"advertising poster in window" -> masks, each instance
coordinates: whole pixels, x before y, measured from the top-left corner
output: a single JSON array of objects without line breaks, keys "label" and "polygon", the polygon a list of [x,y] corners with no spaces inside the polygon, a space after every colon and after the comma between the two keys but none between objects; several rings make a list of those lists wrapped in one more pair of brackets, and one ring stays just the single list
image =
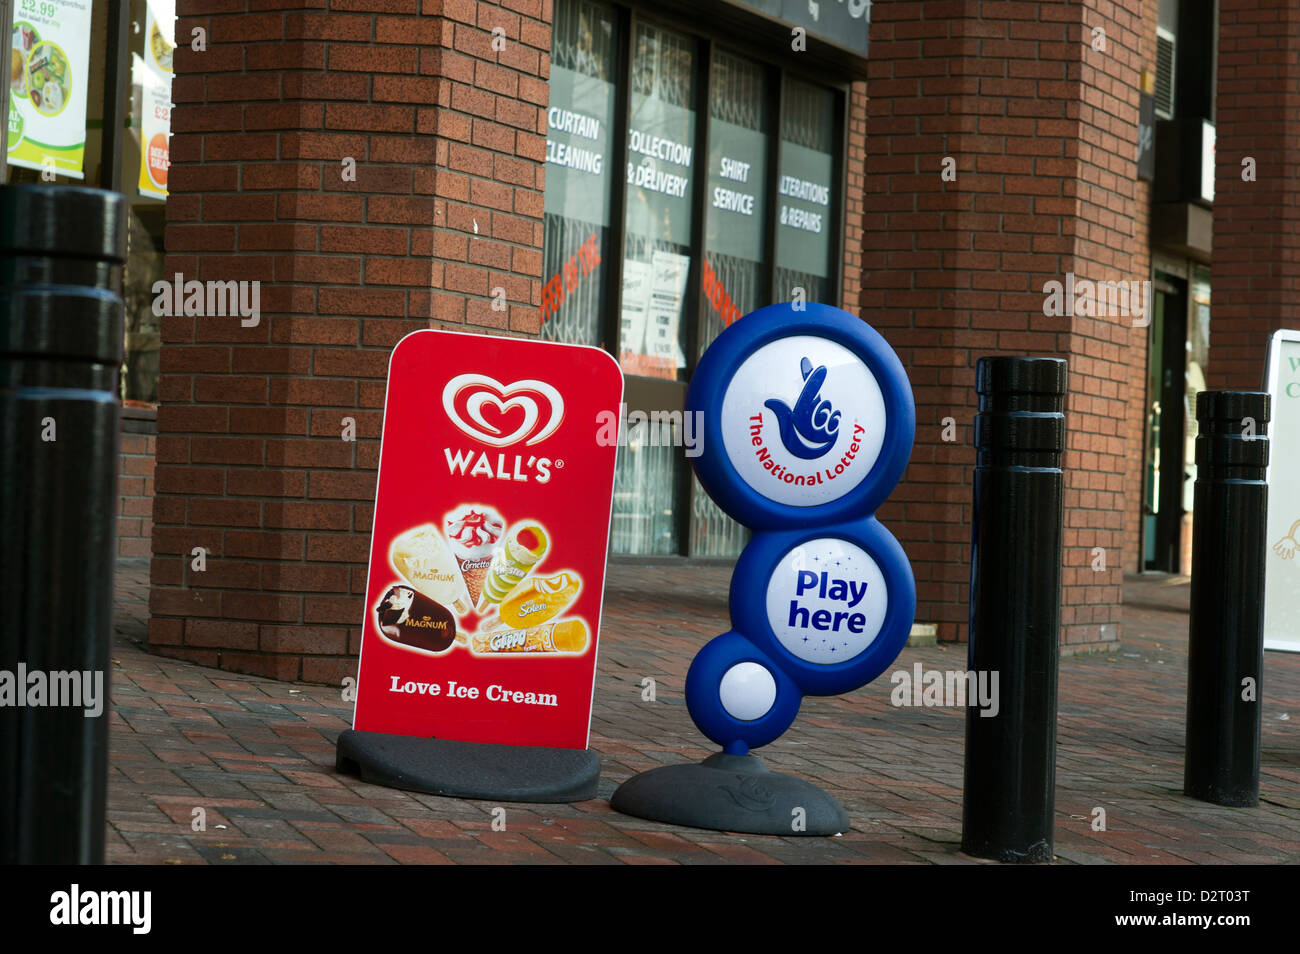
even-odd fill
[{"label": "advertising poster in window", "polygon": [[15,0],[13,7],[9,116],[7,150],[9,164],[38,170],[51,169],[60,176],[83,179],[91,18],[91,0]]},{"label": "advertising poster in window", "polygon": [[138,187],[140,194],[166,199],[168,178],[172,67],[175,23],[174,0],[148,0],[146,17],[143,70],[136,64],[134,81],[140,86],[140,165]]},{"label": "advertising poster in window", "polygon": [[651,279],[646,315],[646,333],[645,352],[658,366],[676,369],[685,368],[685,357],[680,345],[679,329],[690,262],[690,257],[656,249],[652,254],[650,270]]},{"label": "advertising poster in window", "polygon": [[685,361],[680,342],[685,283],[689,272],[689,259],[661,246],[689,247],[691,235],[691,180],[694,157],[694,112],[653,97],[634,94],[628,142],[626,229],[630,239],[642,239],[640,255],[630,252],[624,264],[623,293],[624,336],[621,343],[620,362],[627,373],[675,380]]},{"label": "advertising poster in window", "polygon": [[763,259],[763,190],[767,182],[765,163],[767,136],[760,132],[714,118],[710,128],[709,205],[707,244],[710,251],[755,262]]},{"label": "advertising poster in window", "polygon": [[786,141],[782,143],[781,166],[778,184],[778,241],[781,265],[786,268],[822,277],[828,276],[831,243],[830,200],[834,158],[829,154]]},{"label": "advertising poster in window", "polygon": [[[644,354],[646,335],[646,313],[651,274],[650,263],[628,260],[623,265],[623,284],[620,339],[622,344],[622,363],[626,371],[633,356]],[[644,373],[638,369],[632,373]]]},{"label": "advertising poster in window", "polygon": [[613,85],[598,78],[552,65],[550,82],[550,105],[547,115],[547,186],[545,192],[545,212],[573,220],[604,226],[609,226],[609,188],[607,172],[611,143],[611,121],[614,98]]}]

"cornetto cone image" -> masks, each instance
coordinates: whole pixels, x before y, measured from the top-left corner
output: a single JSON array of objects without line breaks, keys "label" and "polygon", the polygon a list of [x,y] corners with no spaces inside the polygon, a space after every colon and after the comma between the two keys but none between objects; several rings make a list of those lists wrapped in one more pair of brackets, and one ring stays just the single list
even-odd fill
[{"label": "cornetto cone image", "polygon": [[495,509],[483,504],[467,504],[453,510],[444,517],[445,532],[462,574],[471,604],[476,605],[479,601],[483,586],[494,551],[500,543],[505,530],[505,521]]}]

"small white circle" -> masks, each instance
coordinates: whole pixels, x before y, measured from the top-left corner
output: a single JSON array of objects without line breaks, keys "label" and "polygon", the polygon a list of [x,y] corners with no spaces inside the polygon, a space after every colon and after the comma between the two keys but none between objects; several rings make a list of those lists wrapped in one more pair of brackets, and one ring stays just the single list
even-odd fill
[{"label": "small white circle", "polygon": [[722,677],[719,688],[721,703],[729,715],[740,721],[753,721],[765,715],[772,707],[775,701],[777,689],[775,679],[765,667],[753,662],[744,662],[732,666]]},{"label": "small white circle", "polygon": [[881,630],[889,603],[883,574],[871,556],[859,547],[839,538],[820,538],[805,542],[789,551],[776,566],[767,585],[766,606],[770,626],[781,645],[799,659],[819,665],[836,665],[852,660],[868,648]]},{"label": "small white circle", "polygon": [[854,353],[836,341],[812,335],[792,335],[761,346],[742,362],[729,382],[722,399],[721,426],[723,445],[728,458],[746,484],[762,496],[781,504],[808,508],[844,498],[866,478],[883,449],[887,412],[880,386],[868,366]]}]

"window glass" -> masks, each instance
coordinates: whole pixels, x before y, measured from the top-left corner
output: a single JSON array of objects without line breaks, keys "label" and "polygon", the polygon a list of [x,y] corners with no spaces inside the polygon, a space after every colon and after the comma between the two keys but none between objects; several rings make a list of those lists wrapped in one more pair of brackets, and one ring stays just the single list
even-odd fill
[{"label": "window glass", "polygon": [[766,213],[768,136],[767,131],[768,101],[764,68],[719,49],[713,59],[709,141],[710,145],[705,260],[703,271],[699,345],[700,355],[725,326],[767,302],[764,284],[764,242]]},{"label": "window glass", "polygon": [[[679,412],[688,369],[729,323],[777,298],[785,301],[801,287],[807,300],[834,302],[837,291],[832,229],[837,226],[838,93],[827,87],[791,79],[751,56],[714,46],[708,62],[698,59],[699,38],[632,14],[632,35],[620,35],[617,7],[594,0],[555,0],[547,146],[541,337],[603,346],[617,356],[628,378],[624,432],[616,472],[610,549],[617,554],[733,557],[742,550],[750,534],[719,510],[690,474],[680,438],[664,427],[632,428],[634,420]],[[703,109],[705,69],[709,93],[707,150],[697,150],[697,109]],[[614,137],[623,108],[628,111],[625,135]],[[692,219],[698,203],[703,221]],[[614,174],[626,176],[617,190]]]},{"label": "window glass", "polygon": [[[765,71],[759,64],[718,49],[712,61],[707,209],[699,336],[700,355],[727,325],[767,303],[765,245],[768,185],[768,94]],[[748,531],[724,514],[693,477],[690,551],[693,556],[725,557],[738,555],[748,539]]]},{"label": "window glass", "polygon": [[149,404],[157,401],[161,319],[153,313],[154,284],[163,278],[165,207],[168,189],[172,64],[174,48],[175,0],[132,0],[129,6],[132,27],[129,38],[131,68],[128,92],[130,99],[130,130],[124,141],[122,181],[131,209],[128,236],[128,259],[124,277],[124,298],[126,302],[126,343],[122,382],[123,402]]},{"label": "window glass", "polygon": [[680,553],[676,517],[677,478],[682,464],[682,448],[629,439],[626,446],[620,448],[616,470],[611,533],[611,550],[615,554],[668,555]]},{"label": "window glass", "polygon": [[[638,23],[634,33],[626,163],[625,241],[620,307],[619,361],[627,374],[681,381],[685,379],[686,305],[691,270],[692,199],[695,164],[695,41],[687,36],[652,24]],[[680,554],[679,519],[684,460],[681,448],[659,440],[636,440],[630,429],[616,469],[612,548],[615,553]],[[651,407],[637,410],[654,412],[674,409]]]},{"label": "window glass", "polygon": [[833,183],[835,142],[835,94],[830,90],[787,77],[783,107],[782,136],[777,188],[777,294],[785,301],[794,297],[794,288],[803,288],[807,300],[829,303],[834,290],[833,281],[831,232],[834,222],[832,210],[837,199]]},{"label": "window glass", "polygon": [[586,0],[560,0],[554,6],[553,51],[547,119],[547,149],[541,318],[542,339],[599,345],[605,336],[601,321],[605,291],[611,216],[611,175],[618,173],[612,161],[617,39],[616,23],[612,9]]},{"label": "window glass", "polygon": [[627,373],[677,380],[685,380],[686,294],[691,269],[692,190],[695,158],[693,97],[695,93],[694,39],[652,24],[640,23],[636,28],[633,46],[633,87],[631,93],[627,152],[626,242],[621,293],[620,362]]}]

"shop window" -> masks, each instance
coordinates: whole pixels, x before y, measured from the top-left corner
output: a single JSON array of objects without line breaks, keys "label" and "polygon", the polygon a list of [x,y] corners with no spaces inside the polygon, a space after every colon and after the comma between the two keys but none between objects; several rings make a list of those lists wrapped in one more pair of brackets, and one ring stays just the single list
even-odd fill
[{"label": "shop window", "polygon": [[[690,37],[651,23],[637,23],[633,37],[632,71],[626,151],[625,240],[621,283],[619,359],[625,373],[674,381],[685,380],[686,301],[692,274],[691,250],[696,160],[695,150],[696,42]],[[680,552],[679,523],[680,486],[686,469],[680,448],[672,446],[671,432],[662,427],[629,432],[616,475],[613,544],[615,553],[672,554]]]},{"label": "shop window", "polygon": [[[126,4],[53,2],[10,4],[11,65],[6,182],[87,185],[122,191],[129,206],[127,261],[121,282],[125,307],[125,349],[120,396],[127,407],[152,407],[157,398],[161,322],[153,313],[153,283],[163,277],[163,241],[169,153],[172,63],[175,15],[175,0],[131,0]],[[112,105],[121,129],[105,122],[106,107]],[[125,36],[125,48],[114,41]]]},{"label": "shop window", "polygon": [[695,40],[653,24],[638,23],[635,30],[626,171],[625,244],[621,296],[620,360],[626,373],[676,380],[685,380],[685,299],[691,271],[690,253],[695,159]]},{"label": "shop window", "polygon": [[618,40],[616,18],[610,7],[581,0],[554,5],[553,58],[550,75],[550,105],[547,115],[547,151],[541,320],[541,335],[543,339],[596,345],[603,344],[602,307],[607,291],[612,192],[611,179],[619,170],[612,160]]},{"label": "shop window", "polygon": [[799,287],[806,300],[835,303],[838,294],[835,233],[843,218],[837,209],[842,92],[785,74],[775,65],[658,20],[656,12],[580,0],[555,0],[551,89],[548,122],[542,337],[601,345],[618,357],[627,378],[626,403],[632,414],[678,416],[672,425],[626,427],[616,472],[611,542],[614,554],[732,557],[743,548],[749,534],[719,510],[693,478],[682,447],[688,439],[681,416],[688,377],[703,351],[730,322],[775,300],[788,300]]},{"label": "shop window", "polygon": [[[765,246],[768,209],[769,94],[766,68],[740,56],[719,49],[714,54],[711,66],[709,153],[705,246],[699,326],[698,349],[700,355],[722,330],[740,317],[768,303]],[[692,478],[690,555],[714,557],[737,556],[749,538],[747,530],[727,516]]]},{"label": "shop window", "polygon": [[767,209],[768,98],[765,70],[757,64],[724,51],[717,51],[713,57],[709,139],[710,143],[705,264],[702,282],[703,300],[700,320],[699,351],[700,355],[725,326],[767,302],[764,246]]},{"label": "shop window", "polygon": [[777,267],[777,295],[786,301],[796,297],[795,288],[802,288],[807,301],[830,302],[834,275],[832,257],[836,199],[833,183],[836,150],[835,97],[832,91],[787,76],[784,97],[780,161],[778,170]]}]

